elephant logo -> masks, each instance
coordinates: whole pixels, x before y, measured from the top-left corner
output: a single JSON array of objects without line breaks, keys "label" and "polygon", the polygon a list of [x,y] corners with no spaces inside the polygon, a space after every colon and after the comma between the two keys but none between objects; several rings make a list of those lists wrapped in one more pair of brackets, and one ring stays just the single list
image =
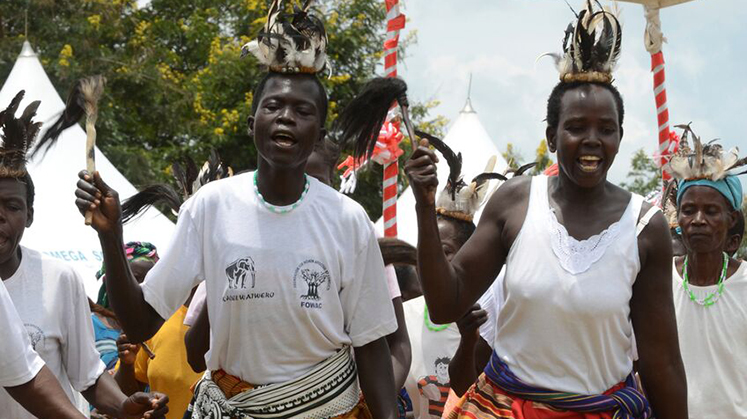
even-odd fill
[{"label": "elephant logo", "polygon": [[251,257],[245,257],[237,260],[230,264],[226,269],[226,273],[228,281],[228,287],[233,290],[238,289],[246,289],[247,285],[247,276],[250,275],[251,279],[251,288],[254,288],[256,283],[256,278],[255,263]]}]

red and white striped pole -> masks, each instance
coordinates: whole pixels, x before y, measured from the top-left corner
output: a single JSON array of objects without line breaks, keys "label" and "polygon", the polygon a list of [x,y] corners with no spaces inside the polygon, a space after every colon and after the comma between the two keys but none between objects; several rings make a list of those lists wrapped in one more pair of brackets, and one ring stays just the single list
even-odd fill
[{"label": "red and white striped pole", "polygon": [[671,141],[667,95],[665,83],[665,63],[662,48],[665,39],[661,30],[661,25],[658,8],[645,6],[644,10],[647,23],[645,35],[645,47],[651,55],[651,70],[653,74],[653,85],[657,116],[658,140],[657,163],[662,169],[662,177],[664,186],[671,179],[671,175],[662,168],[669,161],[668,156],[675,151],[678,145],[675,141]]},{"label": "red and white striped pole", "polygon": [[[668,161],[667,157],[672,151],[670,147],[670,134],[669,113],[667,103],[667,93],[665,83],[665,64],[662,50],[651,55],[651,70],[653,74],[655,102],[657,111],[658,135],[658,140],[659,146],[658,150],[659,160],[659,166],[663,167]],[[663,171],[662,176],[665,183],[671,179],[669,172]]]},{"label": "red and white striped pole", "polygon": [[[386,77],[397,77],[397,50],[400,31],[405,27],[405,16],[400,13],[399,4],[399,0],[385,0],[387,12],[387,38],[384,44],[384,68]],[[383,205],[384,233],[385,237],[397,237],[397,207],[398,177],[399,169],[397,159],[385,165],[383,175]]]}]

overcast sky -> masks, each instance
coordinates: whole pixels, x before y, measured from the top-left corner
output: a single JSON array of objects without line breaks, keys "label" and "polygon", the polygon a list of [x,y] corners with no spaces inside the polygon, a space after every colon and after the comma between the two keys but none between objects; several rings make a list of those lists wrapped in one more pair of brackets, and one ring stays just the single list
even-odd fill
[{"label": "overcast sky", "polygon": [[[402,0],[408,20],[405,32],[417,30],[417,44],[409,48],[400,71],[410,86],[410,95],[415,102],[436,99],[442,104],[433,111],[453,120],[465,103],[469,74],[473,75],[472,101],[486,129],[502,151],[509,141],[520,149],[525,161],[533,161],[535,148],[543,137],[546,100],[558,78],[552,59],[545,58],[534,64],[540,53],[560,51],[563,32],[573,16],[564,0]],[[692,122],[694,130],[705,139],[722,138],[725,146],[741,146],[743,152],[747,151],[743,128],[747,117],[747,83],[744,66],[747,60],[747,14],[744,0],[696,0],[660,11],[663,31],[669,42],[664,47],[670,115],[672,124]],[[615,78],[626,105],[625,130],[621,152],[611,170],[611,179],[616,182],[624,180],[632,153],[642,147],[652,156],[657,146],[657,127],[650,69],[650,56],[642,45],[645,21],[641,5],[619,2],[622,9],[623,52]],[[568,0],[578,10],[583,2]]]}]

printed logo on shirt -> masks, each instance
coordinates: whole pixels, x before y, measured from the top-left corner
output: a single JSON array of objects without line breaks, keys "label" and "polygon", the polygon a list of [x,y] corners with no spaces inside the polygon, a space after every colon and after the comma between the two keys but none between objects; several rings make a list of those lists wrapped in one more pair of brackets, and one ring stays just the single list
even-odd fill
[{"label": "printed logo on shirt", "polygon": [[326,282],[326,289],[329,290],[331,286],[331,279],[329,271],[324,264],[318,261],[310,259],[303,262],[296,268],[294,276],[294,289],[300,287],[306,291],[300,297],[302,301],[300,303],[302,308],[308,308],[321,309],[322,305],[320,291]]},{"label": "printed logo on shirt", "polygon": [[225,270],[228,283],[228,286],[222,300],[223,302],[234,301],[244,301],[274,298],[274,292],[241,292],[249,288],[254,289],[256,285],[256,275],[255,262],[250,256],[239,259],[231,263]]},{"label": "printed logo on shirt", "polygon": [[247,275],[250,275],[251,283],[251,288],[254,288],[256,284],[256,273],[254,260],[250,257],[245,257],[237,260],[230,264],[226,269],[226,274],[228,281],[228,288],[233,290],[238,289],[246,289],[247,283]]},{"label": "printed logo on shirt", "polygon": [[46,337],[43,331],[38,326],[31,324],[24,324],[30,339],[32,348],[36,350],[38,343],[43,341]]},{"label": "printed logo on shirt", "polygon": [[449,357],[435,359],[435,366],[436,375],[432,375],[423,377],[418,381],[418,388],[420,393],[428,402],[428,418],[436,419],[442,417],[449,394],[450,390],[450,380],[448,372],[448,367],[451,360]]}]

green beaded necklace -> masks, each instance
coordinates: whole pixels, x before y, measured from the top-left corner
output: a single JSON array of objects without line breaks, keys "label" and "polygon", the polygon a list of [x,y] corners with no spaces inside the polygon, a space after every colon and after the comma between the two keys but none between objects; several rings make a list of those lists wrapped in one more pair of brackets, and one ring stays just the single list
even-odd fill
[{"label": "green beaded necklace", "polygon": [[262,205],[270,211],[277,214],[285,214],[291,212],[299,206],[306,196],[308,192],[310,187],[310,183],[308,175],[304,174],[305,182],[304,189],[299,199],[295,203],[285,206],[278,206],[268,203],[264,198],[260,192],[258,186],[258,172],[255,171],[253,179],[253,184],[255,193]]},{"label": "green beaded necklace", "polygon": [[449,324],[440,325],[436,325],[432,324],[429,317],[427,305],[425,305],[424,308],[424,321],[427,328],[431,331],[435,332],[439,332],[444,330],[449,327]]},{"label": "green beaded necklace", "polygon": [[689,286],[688,263],[689,261],[686,255],[683,266],[683,287],[689,295],[690,300],[702,306],[709,307],[716,303],[718,301],[724,290],[724,281],[726,277],[729,257],[724,251],[723,256],[723,265],[720,278],[717,284],[717,292],[708,293],[704,299],[698,299],[690,289]]}]

